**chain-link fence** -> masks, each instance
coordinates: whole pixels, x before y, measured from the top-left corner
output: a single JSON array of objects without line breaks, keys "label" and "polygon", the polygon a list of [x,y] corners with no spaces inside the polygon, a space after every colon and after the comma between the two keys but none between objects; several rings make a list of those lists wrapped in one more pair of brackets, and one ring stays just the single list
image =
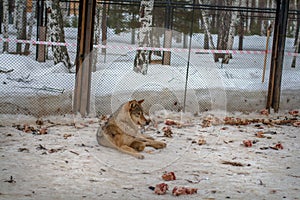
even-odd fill
[{"label": "chain-link fence", "polygon": [[[109,114],[125,101],[132,99],[145,99],[144,105],[147,112],[151,113],[158,110],[167,109],[194,112],[216,109],[235,111],[253,111],[262,109],[266,106],[273,37],[272,25],[275,20],[274,6],[268,1],[263,5],[241,5],[241,1],[236,1],[232,4],[219,5],[212,1],[208,4],[196,4],[193,9],[191,2],[175,1],[154,1],[153,7],[141,6],[141,1],[99,1],[96,8],[94,34],[94,40],[91,108],[94,114]],[[27,1],[27,4],[16,1],[4,1],[1,9],[0,72],[1,83],[0,113],[19,113],[40,115],[71,113],[73,93],[75,81],[75,63],[76,59],[79,10],[79,1]],[[300,44],[295,39],[298,31],[297,22],[299,15],[296,4],[291,4],[286,39],[282,84],[281,109],[290,109],[294,106],[299,106],[300,74],[300,58],[296,48]],[[146,60],[146,73],[137,73],[135,66],[142,50],[145,50]],[[151,18],[151,27],[144,32],[148,41],[141,42],[143,35],[140,26],[144,23],[141,17]]]}]

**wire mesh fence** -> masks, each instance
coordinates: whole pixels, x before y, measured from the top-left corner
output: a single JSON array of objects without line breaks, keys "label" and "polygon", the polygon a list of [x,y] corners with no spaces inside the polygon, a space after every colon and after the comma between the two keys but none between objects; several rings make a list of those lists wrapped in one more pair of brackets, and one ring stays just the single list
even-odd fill
[{"label": "wire mesh fence", "polygon": [[[258,9],[250,9],[250,5],[238,5],[242,7],[220,10],[213,1],[205,9],[198,4],[194,9],[180,1],[174,1],[169,5],[161,1],[155,1],[152,12],[152,21],[149,44],[143,47],[139,43],[141,39],[140,18],[142,16],[140,2],[114,1],[99,1],[96,8],[94,34],[93,64],[91,105],[93,114],[110,114],[122,103],[131,99],[145,99],[145,110],[149,113],[164,109],[179,111],[198,112],[214,109],[234,111],[253,111],[263,109],[266,105],[273,36],[271,25],[275,20],[274,5],[264,5],[266,13]],[[79,13],[79,1],[29,1],[22,7],[20,1],[8,1],[8,11],[4,3],[2,8],[0,50],[0,74],[1,82],[0,113],[18,113],[40,115],[72,113],[72,105],[75,80],[75,70]],[[281,109],[290,109],[294,106],[299,106],[300,74],[299,55],[296,48],[300,44],[295,40],[297,31],[297,12],[292,12],[289,17],[286,39],[282,86]],[[135,73],[134,68],[139,50],[146,50],[149,54],[147,74]],[[53,14],[61,11],[61,20]],[[228,49],[228,41],[232,41],[232,46]],[[233,29],[233,40],[229,33]],[[53,28],[54,24],[59,24]]]}]

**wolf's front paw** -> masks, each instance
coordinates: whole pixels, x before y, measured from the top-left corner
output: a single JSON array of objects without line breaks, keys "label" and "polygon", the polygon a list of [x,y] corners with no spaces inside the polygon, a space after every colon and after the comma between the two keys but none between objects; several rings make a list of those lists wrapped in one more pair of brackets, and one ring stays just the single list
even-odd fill
[{"label": "wolf's front paw", "polygon": [[144,155],[140,154],[138,154],[137,153],[136,158],[140,159],[144,159]]},{"label": "wolf's front paw", "polygon": [[155,142],[156,143],[152,146],[156,149],[161,149],[166,147],[167,145],[167,144],[163,142],[157,142],[159,141]]}]

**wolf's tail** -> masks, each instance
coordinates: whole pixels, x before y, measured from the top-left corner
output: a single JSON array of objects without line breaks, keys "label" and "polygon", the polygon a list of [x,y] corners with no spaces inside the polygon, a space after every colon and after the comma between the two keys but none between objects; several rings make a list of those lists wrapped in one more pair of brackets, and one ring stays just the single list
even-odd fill
[{"label": "wolf's tail", "polygon": [[104,129],[103,131],[103,127],[100,126],[97,131],[96,137],[98,144],[104,146],[108,147],[112,147],[113,145],[105,136],[103,133]]},{"label": "wolf's tail", "polygon": [[102,129],[102,127],[100,126],[97,131],[96,135],[96,139],[99,145],[100,143],[101,145],[101,138],[103,138]]}]

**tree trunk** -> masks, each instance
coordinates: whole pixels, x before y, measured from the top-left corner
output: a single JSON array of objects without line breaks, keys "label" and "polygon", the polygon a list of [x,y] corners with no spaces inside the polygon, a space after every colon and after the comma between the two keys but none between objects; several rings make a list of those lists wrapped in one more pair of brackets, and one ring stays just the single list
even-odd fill
[{"label": "tree trunk", "polygon": [[[294,52],[296,53],[300,53],[300,39],[299,35],[300,29],[300,20],[299,18],[300,16],[298,16],[296,31],[294,44],[295,50]],[[297,56],[293,56],[293,58],[291,66],[293,68],[297,67],[296,66],[296,62]],[[300,2],[299,5],[298,7],[300,7]]]},{"label": "tree trunk", "polygon": [[[203,24],[205,29],[205,31],[207,35],[209,41],[210,47],[211,45],[210,49],[216,49],[215,45],[214,44],[213,40],[209,27],[209,20],[207,12],[205,10],[201,10]],[[199,4],[203,4],[203,0],[199,0]]]},{"label": "tree trunk", "polygon": [[[298,43],[295,47],[295,53],[298,53],[299,55],[300,51],[300,43],[299,39],[300,41],[299,36],[297,42],[298,40],[297,44]],[[296,66],[296,60],[297,56],[295,55],[293,58],[291,66],[291,68],[295,68]]]},{"label": "tree trunk", "polygon": [[183,34],[183,48],[188,48],[188,41],[189,35],[184,33]]},{"label": "tree trunk", "polygon": [[[32,1],[32,5],[31,14],[29,20],[29,26],[27,36],[27,40],[31,40],[33,28],[33,25],[35,21],[34,19],[36,11],[36,1]],[[31,44],[27,43],[26,42],[24,52],[27,53],[25,52],[29,52],[30,45]]]},{"label": "tree trunk", "polygon": [[[257,24],[257,17],[256,19],[254,15],[257,13],[251,12],[250,16],[249,29],[249,30],[251,34],[255,33],[256,35],[256,29],[255,31]],[[256,7],[256,0],[251,0],[251,7]]]},{"label": "tree trunk", "polygon": [[[97,3],[96,6],[95,24],[94,33],[95,31],[94,38],[95,45],[99,45],[101,40],[101,30],[102,22],[101,24],[102,18],[103,4],[99,3]],[[94,48],[93,53],[93,65],[92,69],[94,73],[96,70],[96,65],[98,61],[98,57],[99,49],[98,47],[96,48]]]},{"label": "tree trunk", "polygon": [[[247,12],[245,14],[245,29],[246,33],[250,33],[250,26],[251,16],[250,18],[251,13]],[[251,7],[251,1],[253,0],[246,0],[246,7]]]},{"label": "tree trunk", "polygon": [[[16,9],[17,15],[17,22],[16,26],[17,30],[17,39],[24,40],[22,39],[26,39],[26,26],[27,22],[26,11],[26,1],[22,1],[18,0],[20,1],[16,1],[17,7],[17,11]],[[22,43],[17,43],[16,49],[16,53],[21,54],[22,54]]]},{"label": "tree trunk", "polygon": [[[264,14],[262,13],[258,13],[257,26],[256,28],[260,30],[256,32],[258,33],[257,34],[261,36],[267,35],[265,34],[264,33],[264,19],[263,21]],[[258,7],[260,8],[264,8],[265,1],[258,1]]]},{"label": "tree trunk", "polygon": [[[107,8],[108,10],[107,4],[104,4],[102,14],[102,20],[101,18],[102,22],[101,24],[102,38],[102,45],[106,45],[107,43]],[[106,56],[106,48],[102,48],[101,53],[102,51],[102,56],[103,54],[105,58]]]},{"label": "tree trunk", "polygon": [[[8,32],[9,16],[9,7],[8,0],[3,0],[3,38],[6,39],[8,38]],[[4,40],[3,47],[3,53],[7,53],[9,50],[9,43],[5,41]]]},{"label": "tree trunk", "polygon": [[[17,11],[19,10],[20,2],[23,0],[15,0],[15,2],[10,0],[11,4],[11,8],[12,10],[10,11],[13,11],[13,24],[16,29],[18,27],[18,23],[19,19],[20,19],[18,15],[21,14]],[[15,3],[13,6],[13,2]],[[14,6],[14,10],[13,8]]]},{"label": "tree trunk", "polygon": [[[205,49],[209,49],[209,40],[208,35],[206,30],[204,30],[204,41],[203,48]],[[202,13],[200,13],[199,22],[199,28],[202,29],[203,29],[204,25],[204,22]]]},{"label": "tree trunk", "polygon": [[[138,34],[138,43],[139,47],[149,47],[151,44],[151,38],[152,14],[154,2],[154,0],[143,0],[141,1],[140,10],[140,17],[139,15],[140,28]],[[148,74],[147,73],[148,68],[150,51],[148,50],[137,50],[136,55],[134,61],[134,66],[133,70],[138,73],[142,73],[144,75]]]},{"label": "tree trunk", "polygon": [[136,13],[132,12],[131,19],[131,27],[130,25],[131,29],[131,44],[135,45],[133,44],[137,43],[135,42],[136,32],[135,34],[136,29],[135,31],[136,28],[135,23],[136,25],[135,20],[135,14]]},{"label": "tree trunk", "polygon": [[[245,23],[245,19],[246,17],[244,13],[242,12],[240,12],[240,16],[239,31],[239,41],[238,50],[243,50],[243,42],[245,29],[244,27]],[[248,6],[247,5],[248,0],[241,0],[240,6],[244,7]]]},{"label": "tree trunk", "polygon": [[[297,17],[296,27],[295,34],[294,46],[298,45],[297,44],[298,38],[299,38],[299,34],[300,30],[299,31],[300,27],[300,12],[298,12],[296,17]],[[300,2],[297,2],[297,9],[300,10]]]},{"label": "tree trunk", "polygon": [[244,32],[244,25],[245,17],[243,13],[241,11],[240,15],[241,15],[240,19],[239,30],[239,41],[238,50],[243,50],[243,46]]},{"label": "tree trunk", "polygon": [[[56,42],[65,43],[65,37],[63,25],[63,20],[61,11],[59,3],[59,0],[52,0],[51,2],[47,1],[48,13],[48,17],[49,21],[48,26],[48,31],[51,42]],[[57,64],[61,62],[69,69],[72,67],[70,61],[69,55],[66,46],[61,46],[55,45],[57,46],[52,46],[52,48],[54,59],[54,64]]]},{"label": "tree trunk", "polygon": [[[229,33],[231,17],[231,13],[227,11],[218,11],[219,17],[219,25],[218,32],[217,49],[219,50],[223,50],[227,49],[227,44]],[[225,60],[225,54],[223,53],[217,53],[214,58],[215,62],[218,62],[220,57],[221,59],[222,57],[222,63],[226,63],[229,61]],[[220,6],[222,2],[220,0]]]},{"label": "tree trunk", "polygon": [[0,0],[0,34],[2,34],[2,29],[3,15],[3,7],[4,3],[3,0]]},{"label": "tree trunk", "polygon": [[[234,11],[232,14],[231,19],[229,33],[227,44],[227,48],[228,50],[232,50],[234,42],[234,39],[236,31],[237,17],[238,11]],[[228,64],[230,59],[232,59],[232,54],[226,54],[224,58],[223,63]],[[240,6],[240,1],[236,0],[234,0],[233,5],[234,6]]]}]

